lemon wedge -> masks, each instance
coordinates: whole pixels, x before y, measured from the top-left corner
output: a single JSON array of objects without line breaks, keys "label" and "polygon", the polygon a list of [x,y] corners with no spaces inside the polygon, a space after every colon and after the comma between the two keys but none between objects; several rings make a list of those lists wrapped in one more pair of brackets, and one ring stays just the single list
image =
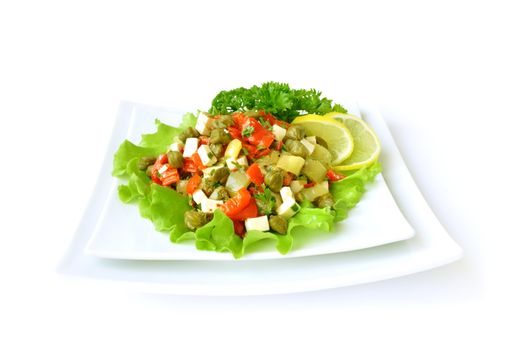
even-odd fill
[{"label": "lemon wedge", "polygon": [[360,118],[356,116],[333,112],[325,115],[325,117],[330,117],[340,122],[346,126],[351,133],[354,143],[354,148],[352,154],[346,159],[333,168],[336,170],[353,170],[368,166],[374,163],[379,157],[381,149],[380,141],[372,129]]},{"label": "lemon wedge", "polygon": [[331,117],[309,114],[308,115],[300,116],[294,119],[292,123],[294,124],[301,125],[306,129],[306,133],[311,136],[315,136],[319,137],[325,141],[332,156],[332,165],[336,165],[339,164],[352,155],[354,147],[354,141],[351,133],[347,126],[341,122]]}]

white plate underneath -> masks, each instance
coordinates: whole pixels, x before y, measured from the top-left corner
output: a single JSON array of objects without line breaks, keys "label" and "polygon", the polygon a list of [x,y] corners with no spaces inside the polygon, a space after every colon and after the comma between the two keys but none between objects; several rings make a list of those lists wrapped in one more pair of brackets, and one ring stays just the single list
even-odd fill
[{"label": "white plate underneath", "polygon": [[[415,233],[398,208],[382,176],[378,175],[372,184],[368,184],[366,193],[356,207],[349,212],[348,218],[336,224],[331,232],[315,232],[311,231],[295,232],[293,249],[289,254],[283,255],[276,251],[272,242],[257,243],[242,259],[247,260],[277,259],[336,253],[357,250],[408,239]],[[117,192],[118,180],[113,178],[109,188],[98,186],[96,190],[97,194],[106,198],[91,239],[85,250],[87,254],[105,258],[149,260],[234,260],[231,254],[197,250],[192,240],[178,244],[171,243],[167,235],[156,231],[149,220],[141,218],[136,205],[125,205],[119,200]],[[168,111],[158,108],[124,102],[120,108],[114,133],[107,151],[106,159],[111,159],[118,146],[125,138],[138,143],[142,134],[154,131],[156,118],[170,125],[178,125],[184,112],[178,111]],[[111,163],[105,163],[102,168],[109,178],[111,170]],[[351,107],[351,112],[360,116],[359,109]]]},{"label": "white plate underneath", "polygon": [[[223,261],[157,261],[104,259],[84,254],[84,248],[94,230],[108,197],[95,191],[70,247],[59,267],[59,272],[72,276],[94,278],[109,282],[132,285],[143,291],[193,295],[246,295],[287,293],[332,288],[392,278],[436,267],[459,259],[462,255],[462,250],[450,237],[438,221],[420,193],[402,159],[391,135],[380,114],[374,110],[362,109],[364,119],[376,130],[383,146],[381,158],[384,178],[400,210],[417,233],[414,237],[407,240],[371,248],[342,253],[311,256],[287,259]],[[96,188],[111,188],[113,180],[108,176],[109,169],[103,166]],[[107,157],[104,164],[111,164],[111,158]],[[109,146],[114,148],[119,144]]]}]

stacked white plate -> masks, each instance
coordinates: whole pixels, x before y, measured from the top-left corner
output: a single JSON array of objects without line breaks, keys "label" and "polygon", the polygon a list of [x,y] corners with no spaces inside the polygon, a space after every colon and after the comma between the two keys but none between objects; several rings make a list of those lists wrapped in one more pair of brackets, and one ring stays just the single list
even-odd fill
[{"label": "stacked white plate", "polygon": [[338,223],[332,232],[296,232],[293,252],[282,256],[268,243],[259,244],[238,261],[230,255],[196,250],[193,243],[171,244],[168,235],[155,231],[150,221],[141,218],[135,205],[122,205],[117,196],[118,180],[111,177],[113,154],[125,138],[135,142],[139,141],[141,134],[155,132],[155,118],[168,124],[177,125],[185,111],[177,111],[131,103],[122,102],[95,190],[70,247],[59,268],[60,272],[70,275],[98,279],[113,283],[128,284],[146,291],[178,294],[211,295],[242,295],[287,293],[339,287],[391,278],[432,268],[460,259],[463,251],[450,237],[438,221],[420,193],[404,163],[385,122],[377,111],[361,110],[355,105],[348,108],[351,113],[363,117],[376,132],[382,144],[381,163],[384,170],[369,187],[363,198],[344,221]]}]

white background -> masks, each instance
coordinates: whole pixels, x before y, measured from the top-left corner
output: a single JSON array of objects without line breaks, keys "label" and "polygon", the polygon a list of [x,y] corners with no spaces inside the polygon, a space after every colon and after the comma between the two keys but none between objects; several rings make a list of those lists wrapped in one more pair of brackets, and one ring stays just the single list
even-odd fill
[{"label": "white background", "polygon": [[[345,3],[329,1],[265,1],[259,5],[228,1],[171,4],[154,1],[92,2],[1,2],[0,9],[0,180],[1,187],[0,234],[0,348],[287,348],[377,348],[436,349],[477,348],[525,349],[526,278],[526,144],[527,92],[526,13],[521,1],[418,1]],[[109,290],[96,283],[76,283],[54,272],[75,231],[96,180],[120,99],[170,107],[188,106],[205,108],[218,90],[257,84],[269,80],[288,82],[294,87],[317,88],[336,101],[373,101],[381,108],[412,174],[435,213],[455,240],[465,249],[465,259],[442,268],[397,279],[341,289],[292,295],[263,297],[185,297],[148,295],[129,290]]]}]

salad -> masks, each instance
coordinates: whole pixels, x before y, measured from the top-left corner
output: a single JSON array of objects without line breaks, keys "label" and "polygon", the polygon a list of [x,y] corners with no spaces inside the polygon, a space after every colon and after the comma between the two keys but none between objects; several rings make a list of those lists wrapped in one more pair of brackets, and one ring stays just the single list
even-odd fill
[{"label": "salad", "polygon": [[197,249],[232,253],[235,258],[241,258],[248,246],[262,240],[274,240],[278,251],[284,255],[292,249],[294,235],[302,233],[302,229],[331,231],[335,223],[347,217],[349,210],[357,204],[365,190],[365,186],[382,170],[377,160],[380,149],[378,140],[372,131],[362,120],[346,114],[346,110],[314,90],[293,90],[286,84],[269,82],[249,89],[242,88],[222,92],[215,97],[209,110],[186,114],[178,127],[172,126],[157,121],[157,133],[143,135],[141,142],[137,145],[125,139],[115,154],[113,175],[127,181],[118,187],[119,198],[126,203],[137,203],[141,216],[151,220],[158,231],[168,232],[172,243],[178,243],[190,239],[194,240]]}]

